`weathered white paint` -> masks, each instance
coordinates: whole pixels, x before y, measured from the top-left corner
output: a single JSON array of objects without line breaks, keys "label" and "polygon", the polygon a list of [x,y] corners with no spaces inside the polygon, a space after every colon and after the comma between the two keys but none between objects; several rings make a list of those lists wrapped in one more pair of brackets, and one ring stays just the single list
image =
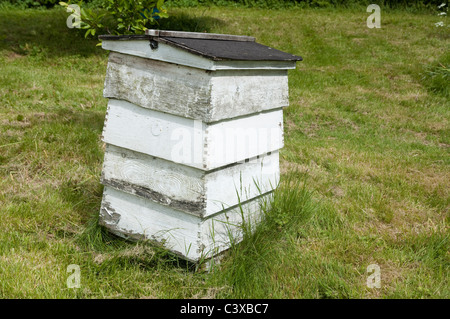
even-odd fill
[{"label": "weathered white paint", "polygon": [[279,153],[275,152],[252,160],[209,172],[190,167],[111,145],[107,145],[106,149],[102,174],[102,184],[152,200],[166,206],[202,217],[210,216],[230,206],[236,205],[240,202],[249,200],[273,190],[277,186],[279,179]]},{"label": "weathered white paint", "polygon": [[229,119],[237,116],[241,116],[289,106],[288,89],[288,81],[287,72],[282,70],[264,71],[241,70],[239,71],[217,71],[212,74],[211,83],[210,117],[211,121],[217,121],[223,119]]},{"label": "weathered white paint", "polygon": [[139,57],[148,58],[154,60],[162,61],[198,68],[208,70],[214,70],[214,62],[201,56],[197,56],[186,51],[163,43],[158,44],[158,49],[154,50],[151,49],[149,40],[141,40],[113,41],[103,40],[102,45],[103,49],[126,54]]},{"label": "weathered white paint", "polygon": [[279,152],[275,151],[270,154],[251,159],[247,162],[237,164],[220,170],[216,170],[205,175],[206,207],[204,216],[209,216],[227,207],[239,204],[239,202],[244,202],[272,191],[277,187],[280,179],[279,162]]},{"label": "weathered white paint", "polygon": [[[242,236],[242,218],[241,209],[245,212],[244,221],[251,224],[255,224],[261,216],[259,200],[254,200],[237,207],[231,208],[223,213],[205,219],[178,211],[166,206],[160,205],[152,201],[119,191],[109,187],[105,187],[100,215],[100,223],[119,236],[135,239],[147,239],[161,243],[168,249],[191,261],[198,261],[203,258],[208,258],[230,247],[230,238],[235,238],[237,242]],[[267,196],[261,200],[268,200]]]},{"label": "weathered white paint", "polygon": [[211,72],[183,66],[176,65],[112,52],[109,57],[104,90],[104,97],[125,100],[143,107],[189,118],[201,120],[207,123],[254,113],[289,106],[287,70],[255,70],[221,71]]},{"label": "weathered white paint", "polygon": [[118,41],[114,40],[102,40],[102,47],[103,49],[130,55],[140,57],[176,64],[212,71],[219,70],[250,69],[268,70],[277,69],[295,69],[296,64],[295,61],[214,61],[191,53],[179,48],[163,43],[158,43],[158,48],[153,50],[151,49],[149,40],[143,39],[137,40]]},{"label": "weathered white paint", "polygon": [[[259,199],[270,199],[279,180],[279,149],[283,147],[283,107],[288,106],[287,70],[295,68],[296,61],[216,61],[159,41],[157,47],[151,48],[149,39],[121,40],[117,41],[105,39],[102,43],[104,49],[110,50],[104,93],[109,100],[102,140],[107,144],[101,182],[105,185],[99,222],[116,234],[129,238],[154,240],[191,261],[211,257],[230,247],[231,236],[239,242],[243,233],[241,225],[243,220],[257,222],[261,216]],[[254,38],[225,35],[227,39],[250,41]],[[205,37],[201,34],[180,34],[180,36]],[[161,36],[160,31],[153,31],[152,36]],[[207,35],[207,37],[220,37],[224,35]]]},{"label": "weathered white paint", "polygon": [[104,97],[125,100],[144,107],[189,118],[203,119],[207,113],[210,106],[211,91],[210,76],[206,71],[182,66],[173,65],[157,61],[115,53],[111,53],[109,57],[104,88]]},{"label": "weathered white paint", "polygon": [[276,151],[283,147],[284,143],[283,134],[283,109],[279,109],[264,113],[257,113],[251,116],[244,117],[231,120],[218,122],[205,126],[204,136],[206,141],[204,149],[204,169],[214,168],[251,158],[270,152]]},{"label": "weathered white paint", "polygon": [[209,124],[199,121],[146,109],[125,101],[111,99],[108,104],[108,108],[103,133],[103,142],[167,160],[204,170],[210,170],[280,149],[283,145],[283,110],[279,109],[271,111]]}]

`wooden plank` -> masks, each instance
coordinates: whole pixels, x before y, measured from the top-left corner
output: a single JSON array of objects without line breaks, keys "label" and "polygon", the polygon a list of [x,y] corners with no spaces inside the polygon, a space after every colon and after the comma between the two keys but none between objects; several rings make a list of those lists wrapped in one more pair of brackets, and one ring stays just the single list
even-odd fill
[{"label": "wooden plank", "polygon": [[122,41],[106,40],[102,40],[102,48],[113,52],[125,54],[138,57],[151,59],[200,69],[213,71],[218,70],[226,70],[249,69],[259,70],[284,69],[295,69],[296,61],[214,61],[202,56],[194,54],[180,48],[164,43],[158,43],[158,48],[154,50],[151,49],[149,39],[126,40]]},{"label": "wooden plank", "polygon": [[[196,262],[203,258],[208,258],[230,247],[230,234],[238,241],[242,238],[242,216],[240,207],[234,207],[223,213],[204,219],[175,210],[136,196],[121,192],[109,187],[105,187],[100,214],[100,223],[117,235],[130,239],[147,239],[160,243],[166,248],[186,259]],[[259,199],[242,204],[242,209],[244,213],[244,220],[251,220],[255,224],[260,218]]]},{"label": "wooden plank", "polygon": [[185,117],[200,119],[207,117],[207,113],[210,108],[210,100],[211,92],[210,76],[206,71],[180,66],[176,66],[162,62],[114,53],[110,53],[106,75],[104,91],[104,96],[108,98],[122,99],[144,107]]},{"label": "wooden plank", "polygon": [[103,142],[192,167],[198,168],[206,171],[214,169],[278,150],[283,147],[283,113],[282,109],[210,124],[206,124],[200,121],[194,120],[146,109],[125,101],[110,99],[103,133]]},{"label": "wooden plank", "polygon": [[273,109],[285,107],[289,106],[289,93],[287,71],[283,70],[262,71],[246,70],[238,71],[217,71],[213,73],[211,80],[211,120],[217,120],[231,118]]},{"label": "wooden plank", "polygon": [[264,71],[252,70],[207,72],[192,68],[180,66],[175,66],[165,63],[111,52],[107,69],[104,92],[104,97],[125,100],[140,106],[151,109],[203,121],[207,123],[287,106],[289,102],[288,95],[288,79],[286,70],[268,70]]},{"label": "wooden plank", "polygon": [[183,165],[176,164],[172,162],[126,149],[107,144],[106,148],[102,174],[102,184],[117,188],[123,191],[147,198],[166,206],[170,206],[175,209],[180,210],[196,215],[202,216],[206,208],[206,204],[205,199],[206,193],[204,177],[205,175],[204,171]]},{"label": "wooden plank", "polygon": [[240,202],[244,202],[270,192],[274,190],[278,185],[280,177],[279,162],[279,152],[277,151],[252,159],[247,162],[241,163],[205,174],[206,206],[204,217],[210,216],[224,208],[236,205]]},{"label": "wooden plank", "polygon": [[102,49],[109,50],[115,52],[161,61],[207,70],[214,70],[214,61],[208,59],[185,51],[179,48],[176,48],[160,42],[157,49],[153,51],[150,47],[150,41],[146,40],[136,40],[120,41],[102,40]]},{"label": "wooden plank", "polygon": [[277,186],[279,179],[279,157],[277,152],[247,162],[229,166],[222,169],[207,172],[161,159],[107,144],[102,174],[102,184],[142,197],[172,208],[202,217],[206,217],[221,211],[225,207],[236,205],[241,201],[246,201],[271,191]]},{"label": "wooden plank", "polygon": [[202,122],[168,114],[146,109],[125,101],[110,99],[108,105],[103,134],[103,141],[106,143],[139,152],[171,161],[181,161],[190,162],[189,166],[202,169],[204,160],[204,137],[203,139],[204,125]]},{"label": "wooden plank", "polygon": [[183,38],[206,39],[223,40],[234,41],[251,42],[255,42],[255,37],[224,34],[209,33],[197,32],[190,32],[176,31],[164,30],[146,29],[145,32],[146,35],[157,37],[168,37]]},{"label": "wooden plank", "polygon": [[[204,169],[211,168],[211,169],[238,162],[281,149],[284,145],[283,134],[283,113],[282,108],[268,112],[260,113],[256,113],[250,116],[238,118],[231,120],[212,123],[206,127],[204,135],[206,140],[205,146],[204,165]],[[189,165],[189,162],[185,164]]]}]

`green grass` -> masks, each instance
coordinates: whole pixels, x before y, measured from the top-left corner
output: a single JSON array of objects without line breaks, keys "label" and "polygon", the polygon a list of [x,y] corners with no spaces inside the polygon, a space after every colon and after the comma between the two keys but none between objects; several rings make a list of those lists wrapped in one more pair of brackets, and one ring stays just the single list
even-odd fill
[{"label": "green grass", "polygon": [[[296,70],[289,71],[290,106],[285,109],[285,146],[281,152],[282,183],[263,224],[241,244],[231,249],[218,270],[211,273],[195,272],[191,265],[148,243],[129,243],[110,235],[96,224],[103,190],[99,182],[103,157],[103,146],[100,138],[106,107],[102,92],[108,54],[76,31],[65,28],[66,13],[60,10],[23,10],[3,9],[0,14],[0,298],[404,298],[449,298],[449,195],[450,183],[448,75],[441,67],[449,67],[449,29],[434,27],[437,16],[382,10],[382,29],[368,29],[365,24],[368,13],[355,9],[311,9],[273,10],[211,7],[172,10],[173,18],[165,23],[167,28],[255,36],[259,42],[303,57]],[[366,267],[377,263],[381,270],[381,289],[366,287]],[[81,289],[68,289],[66,283],[69,264],[79,264],[81,271]]]}]

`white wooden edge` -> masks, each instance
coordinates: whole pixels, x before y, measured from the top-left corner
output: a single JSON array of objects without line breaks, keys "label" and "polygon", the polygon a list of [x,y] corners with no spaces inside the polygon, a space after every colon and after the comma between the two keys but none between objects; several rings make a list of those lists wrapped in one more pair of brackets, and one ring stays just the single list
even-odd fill
[{"label": "white wooden edge", "polygon": [[151,50],[149,40],[142,40],[117,41],[111,40],[102,40],[102,47],[103,49],[112,51],[171,63],[178,64],[201,69],[213,71],[220,70],[276,70],[296,69],[296,61],[215,61],[193,54],[182,49],[171,46],[160,42],[156,50]]}]

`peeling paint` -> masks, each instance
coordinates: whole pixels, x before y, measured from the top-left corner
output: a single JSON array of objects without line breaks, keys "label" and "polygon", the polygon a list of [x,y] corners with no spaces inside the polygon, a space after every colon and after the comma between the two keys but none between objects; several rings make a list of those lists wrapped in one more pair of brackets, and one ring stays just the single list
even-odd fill
[{"label": "peeling paint", "polygon": [[121,215],[116,212],[109,202],[103,200],[100,216],[104,223],[110,225],[116,225],[120,222]]},{"label": "peeling paint", "polygon": [[178,200],[172,199],[164,195],[145,187],[114,179],[102,179],[102,184],[107,185],[119,190],[135,195],[145,198],[150,199],[160,204],[173,207],[175,209],[177,209],[201,216],[206,208],[206,204],[204,200],[195,202],[189,201]]}]

